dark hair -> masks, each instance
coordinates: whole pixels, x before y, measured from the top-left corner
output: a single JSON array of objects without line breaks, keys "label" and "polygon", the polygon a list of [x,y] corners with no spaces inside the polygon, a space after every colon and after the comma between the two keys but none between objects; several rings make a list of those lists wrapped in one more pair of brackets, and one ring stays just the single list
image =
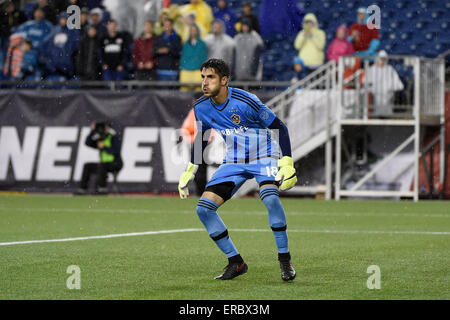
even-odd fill
[{"label": "dark hair", "polygon": [[226,62],[220,59],[217,59],[213,58],[208,60],[201,65],[200,70],[202,70],[205,68],[211,68],[221,77],[219,78],[226,77],[230,78],[230,69]]}]

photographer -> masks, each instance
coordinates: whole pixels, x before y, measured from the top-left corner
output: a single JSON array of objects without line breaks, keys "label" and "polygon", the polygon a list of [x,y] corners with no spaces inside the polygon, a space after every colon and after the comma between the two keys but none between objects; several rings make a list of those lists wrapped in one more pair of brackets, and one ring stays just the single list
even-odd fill
[{"label": "photographer", "polygon": [[89,182],[91,175],[95,174],[97,175],[96,186],[96,194],[106,194],[108,190],[106,185],[108,172],[116,173],[120,171],[123,165],[120,153],[121,145],[120,139],[115,130],[111,128],[109,124],[105,122],[98,122],[91,125],[92,130],[86,139],[85,144],[88,146],[99,150],[100,156],[100,163],[86,163],[83,168],[82,178],[80,183],[80,187],[77,194],[87,194]]}]

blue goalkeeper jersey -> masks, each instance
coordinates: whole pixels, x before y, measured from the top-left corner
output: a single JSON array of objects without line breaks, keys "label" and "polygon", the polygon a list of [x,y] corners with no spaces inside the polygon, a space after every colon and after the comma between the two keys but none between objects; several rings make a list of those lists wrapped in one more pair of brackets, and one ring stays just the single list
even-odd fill
[{"label": "blue goalkeeper jersey", "polygon": [[279,146],[271,136],[271,132],[268,128],[277,116],[253,94],[240,89],[228,87],[228,96],[225,102],[220,105],[216,105],[210,98],[202,97],[195,102],[194,107],[194,111],[199,132],[204,132],[210,129],[214,129],[221,134],[226,144],[226,154],[223,163],[246,163],[268,157],[275,158],[279,158]]}]

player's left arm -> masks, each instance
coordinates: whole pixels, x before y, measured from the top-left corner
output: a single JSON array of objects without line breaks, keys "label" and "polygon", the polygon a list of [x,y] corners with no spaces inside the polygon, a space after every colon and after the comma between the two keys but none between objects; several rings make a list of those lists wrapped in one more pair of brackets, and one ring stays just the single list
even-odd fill
[{"label": "player's left arm", "polygon": [[293,187],[297,182],[296,170],[293,165],[293,161],[292,157],[290,139],[288,130],[284,123],[277,117],[275,117],[271,124],[267,128],[272,129],[278,130],[279,134],[279,143],[283,156],[282,158],[278,160],[278,164],[279,170],[274,180],[281,182],[280,186],[280,190],[287,190]]},{"label": "player's left arm", "polygon": [[272,111],[254,96],[255,99],[259,105],[257,119],[264,127],[278,131],[279,141],[280,148],[283,156],[278,161],[278,165],[279,169],[277,174],[275,180],[280,182],[280,190],[287,190],[293,187],[297,182],[296,170],[293,165],[291,146],[288,128],[286,126]]}]

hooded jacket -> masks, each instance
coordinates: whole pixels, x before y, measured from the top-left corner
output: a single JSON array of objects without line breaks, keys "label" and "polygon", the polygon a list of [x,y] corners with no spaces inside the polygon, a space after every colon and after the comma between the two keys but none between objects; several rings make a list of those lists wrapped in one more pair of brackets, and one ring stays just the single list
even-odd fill
[{"label": "hooded jacket", "polygon": [[181,60],[180,65],[180,69],[187,70],[199,70],[199,69],[203,62],[207,60],[208,56],[208,49],[205,43],[201,40],[200,35],[200,31],[197,25],[194,25],[197,30],[197,34],[196,39],[192,40],[192,35],[190,35],[188,41],[185,42],[183,46]]},{"label": "hooded jacket", "polygon": [[41,54],[44,59],[46,71],[50,74],[59,73],[69,77],[74,74],[74,54],[78,48],[79,43],[78,34],[73,30],[69,30],[66,25],[65,27],[58,25],[50,35],[44,40],[41,50]]},{"label": "hooded jacket", "polygon": [[213,24],[218,23],[222,24],[221,34],[216,35],[212,32],[203,39],[206,44],[208,48],[208,58],[216,58],[224,60],[229,66],[232,71],[233,61],[234,57],[235,43],[234,39],[229,36],[225,33],[225,28],[224,23],[220,20],[215,20]]},{"label": "hooded jacket", "polygon": [[263,40],[257,32],[251,29],[251,22],[244,22],[249,26],[250,30],[248,33],[238,33],[234,38],[237,50],[236,51],[235,72],[234,76],[236,80],[256,80],[257,72],[261,64],[261,54],[264,44]]},{"label": "hooded jacket", "polygon": [[[296,38],[294,43],[294,47],[299,51],[299,58],[303,60],[303,61],[307,67],[315,67],[320,65],[324,63],[325,57],[324,53],[324,49],[326,42],[326,36],[324,31],[318,28],[318,24],[316,16],[312,12],[305,15],[303,22],[303,30],[299,32]],[[306,21],[312,21],[314,25],[311,30],[311,35],[307,35],[305,32]]]},{"label": "hooded jacket", "polygon": [[202,25],[204,29],[208,32],[211,30],[211,25],[214,19],[213,13],[211,7],[206,3],[202,0],[198,0],[196,4],[191,4],[191,3],[184,5],[180,6],[180,15],[184,16],[192,12],[195,12],[196,18],[196,23]]},{"label": "hooded jacket", "polygon": [[341,56],[352,56],[354,53],[353,47],[351,43],[345,38],[345,35],[343,39],[338,38],[338,33],[340,30],[344,30],[344,35],[348,34],[347,33],[347,29],[346,27],[342,25],[342,26],[338,27],[336,31],[336,35],[335,39],[331,42],[327,50],[327,58],[329,61],[333,60],[337,62]]},{"label": "hooded jacket", "polygon": [[[364,82],[370,93],[372,93],[374,106],[374,110],[373,114],[378,115],[390,115],[392,112],[392,104],[395,91],[403,90],[404,86],[396,70],[390,65],[386,63],[381,67],[376,63],[368,68],[366,75],[365,74]],[[376,59],[381,59],[381,55]]]}]

